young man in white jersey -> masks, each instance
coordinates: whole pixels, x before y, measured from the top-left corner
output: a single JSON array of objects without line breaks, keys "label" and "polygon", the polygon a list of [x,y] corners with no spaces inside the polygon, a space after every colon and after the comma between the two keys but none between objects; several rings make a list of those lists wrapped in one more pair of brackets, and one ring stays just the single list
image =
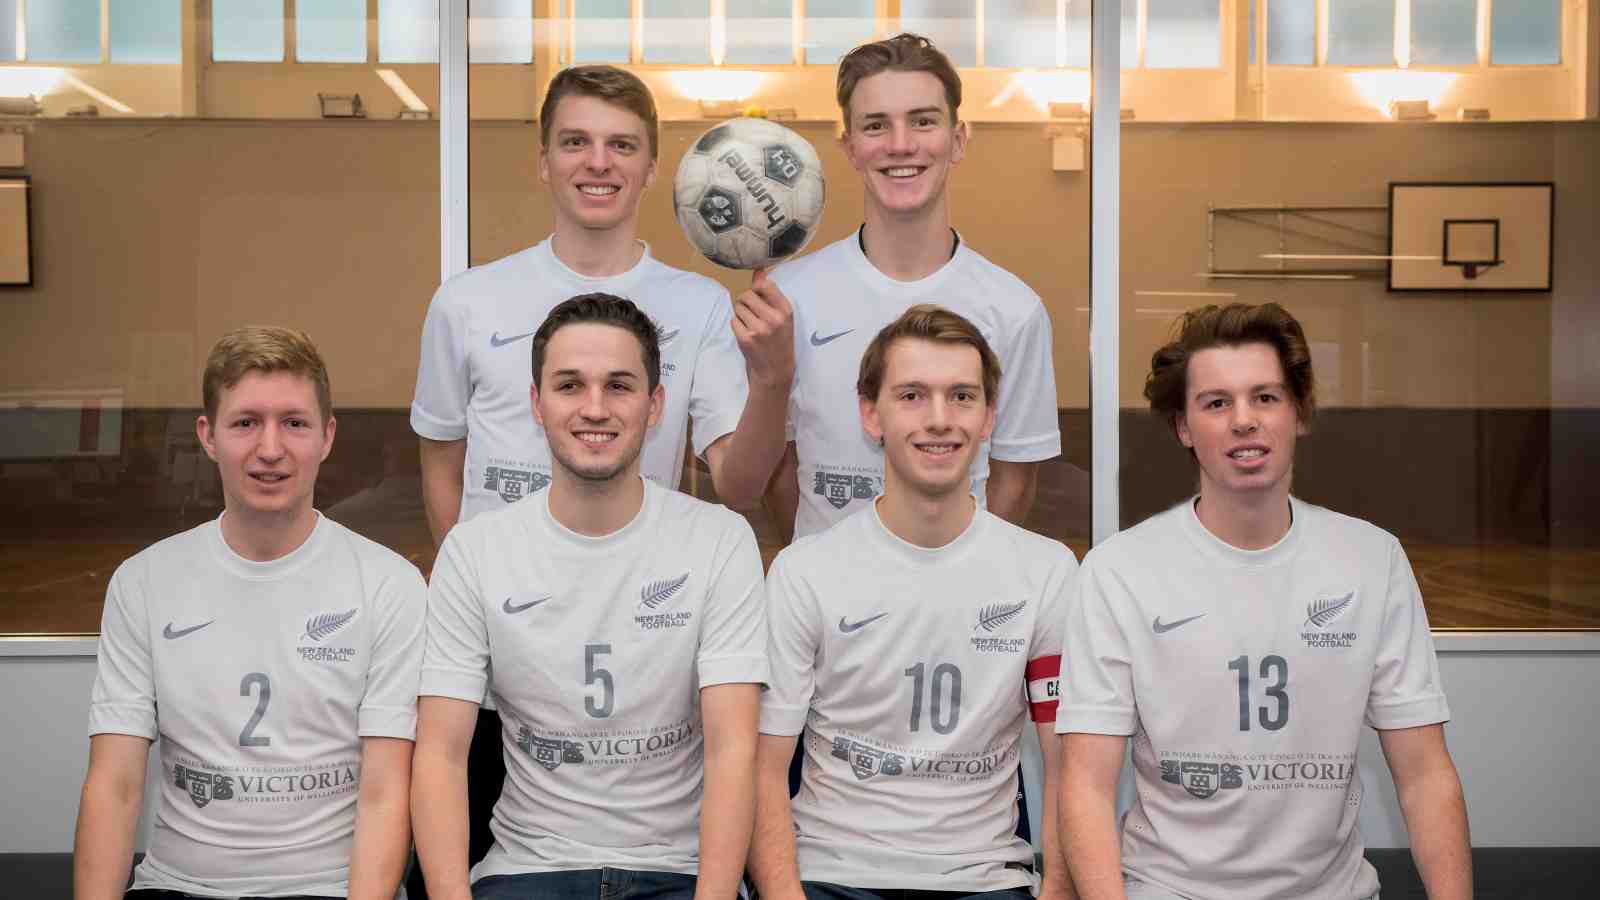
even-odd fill
[{"label": "young man in white jersey", "polygon": [[539,177],[549,190],[555,231],[540,244],[454,277],[438,289],[426,317],[411,425],[420,438],[425,506],[436,546],[452,525],[533,494],[550,483],[552,467],[543,434],[525,407],[530,383],[527,340],[556,304],[582,293],[607,292],[632,299],[659,325],[663,378],[670,389],[660,425],[646,439],[641,462],[643,475],[671,489],[678,485],[692,419],[694,452],[707,461],[719,498],[736,509],[756,505],[783,451],[783,415],[793,373],[792,326],[787,305],[762,277],[732,304],[725,289],[711,279],[663,265],[637,237],[640,201],[656,177],[658,131],[656,107],[648,88],[635,75],[607,65],[563,69],[551,83],[540,113]]},{"label": "young man in white jersey", "polygon": [[[1019,749],[1030,714],[1044,739],[1044,823],[1054,823],[1060,748],[1052,733],[1061,656],[1060,626],[1077,565],[1068,548],[984,512],[972,494],[968,467],[994,428],[1001,365],[975,325],[944,308],[915,305],[874,337],[860,362],[859,413],[868,438],[883,450],[886,492],[846,520],[781,552],[768,580],[772,687],[763,697],[757,763],[758,829],[749,865],[762,898],[773,900],[880,900],[884,898],[1027,898],[1037,885],[1031,845],[1016,835]],[[1042,897],[1057,900],[1071,895],[1056,828],[1045,827]],[[791,802],[786,775],[801,734],[805,761],[799,792]]]},{"label": "young man in white jersey", "polygon": [[787,450],[767,496],[781,529],[793,527],[796,537],[818,532],[862,507],[883,490],[884,464],[881,451],[861,434],[855,404],[855,366],[873,335],[911,306],[927,302],[943,306],[971,320],[994,349],[1009,377],[995,402],[997,419],[993,436],[975,458],[971,479],[978,501],[1000,517],[1021,525],[1034,501],[1038,463],[1060,454],[1050,321],[1037,293],[964,243],[950,224],[948,179],[965,154],[968,131],[958,117],[962,84],[950,60],[924,37],[906,34],[856,47],[838,66],[837,97],[844,118],[843,151],[864,182],[864,222],[856,234],[777,268],[771,276],[794,306],[795,376],[790,402]]},{"label": "young man in white jersey", "polygon": [[327,371],[313,344],[300,331],[252,326],[228,333],[212,348],[203,377],[204,414],[197,419],[198,439],[219,470],[224,497],[223,516],[141,551],[117,568],[107,592],[90,718],[90,762],[81,798],[74,857],[75,898],[97,900],[123,897],[141,809],[148,750],[158,738],[162,762],[161,803],[150,843],[127,898],[308,897],[393,898],[409,851],[408,803],[417,688],[423,643],[425,587],[414,565],[319,514],[312,504],[316,476],[335,436]]},{"label": "young man in white jersey", "polygon": [[[422,677],[413,803],[418,851],[432,900],[582,898],[733,898],[739,882],[754,816],[753,775],[760,688],[769,679],[761,564],[753,533],[742,516],[642,479],[640,454],[647,430],[659,422],[665,402],[656,327],[632,302],[599,293],[577,297],[554,309],[533,337],[531,399],[554,461],[550,487],[525,501],[457,525],[442,546],[429,589],[429,629]],[[491,823],[495,841],[484,859],[468,872],[466,759],[479,703],[488,689],[500,711],[508,775]]]},{"label": "young man in white jersey", "polygon": [[[1431,900],[1469,898],[1472,892],[1468,829],[1461,786],[1443,737],[1448,711],[1419,588],[1397,538],[1371,524],[1305,503],[1290,494],[1295,446],[1315,410],[1310,350],[1298,321],[1271,303],[1200,308],[1180,319],[1175,340],[1155,352],[1144,393],[1198,463],[1199,494],[1096,547],[1086,558],[1064,632],[1068,656],[1056,730],[1066,735],[1062,821],[1073,880],[1085,900],[1269,900],[1375,900],[1380,888],[1356,827],[1363,790],[1356,757],[1363,722],[1376,729],[1393,777],[1418,868]],[[1137,796],[1117,835],[1115,792],[1128,735],[1132,736]]]}]

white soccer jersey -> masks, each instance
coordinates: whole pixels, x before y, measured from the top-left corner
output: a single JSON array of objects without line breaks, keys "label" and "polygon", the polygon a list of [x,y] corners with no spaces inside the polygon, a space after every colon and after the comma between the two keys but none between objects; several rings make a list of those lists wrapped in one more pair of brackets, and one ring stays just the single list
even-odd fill
[{"label": "white soccer jersey", "polygon": [[311,535],[299,548],[274,562],[252,562],[235,554],[222,538],[218,519],[162,541],[122,563],[111,580],[104,611],[88,733],[128,734],[157,741],[164,774],[157,822],[132,886],[206,895],[347,895],[360,775],[361,737],[414,739],[416,694],[423,643],[425,587],[418,569],[394,553],[321,516]]},{"label": "white soccer jersey", "polygon": [[590,278],[571,270],[556,257],[550,240],[452,278],[435,293],[424,324],[421,358],[410,420],[413,430],[422,437],[440,441],[467,440],[460,521],[516,501],[549,485],[551,461],[547,441],[530,408],[531,339],[553,307],[581,293],[606,292],[632,300],[658,325],[661,350],[661,380],[667,391],[661,422],[647,435],[640,466],[645,477],[671,488],[678,486],[691,417],[695,453],[702,456],[713,441],[735,430],[748,392],[744,362],[730,327],[732,305],[726,290],[708,277],[667,267],[646,252],[635,267],[617,276]]},{"label": "white soccer jersey", "polygon": [[420,693],[478,702],[488,687],[500,712],[507,777],[490,824],[496,843],[472,872],[473,880],[490,875],[609,867],[697,874],[699,805],[704,778],[699,690],[714,684],[767,682],[766,623],[760,559],[749,523],[736,514],[646,481],[643,509],[626,527],[604,538],[584,537],[561,526],[550,514],[547,494],[455,527],[446,539],[430,580],[428,637]]},{"label": "white soccer jersey", "polygon": [[972,320],[998,356],[1003,372],[993,439],[978,455],[972,469],[972,488],[981,505],[985,500],[990,458],[1012,462],[1036,462],[1061,453],[1049,317],[1037,294],[1015,276],[988,261],[963,242],[952,259],[934,274],[915,282],[897,282],[876,269],[862,252],[855,233],[814,253],[779,266],[771,275],[795,307],[796,371],[789,409],[789,439],[796,443],[800,499],[795,525],[796,537],[816,533],[850,514],[882,492],[884,467],[881,448],[867,436],[861,424],[856,389],[861,356],[875,335],[913,305],[933,302]]},{"label": "white soccer jersey", "polygon": [[1375,895],[1379,886],[1355,826],[1363,791],[1355,760],[1363,721],[1377,729],[1399,729],[1443,722],[1449,717],[1421,595],[1399,541],[1368,523],[1293,499],[1291,529],[1273,548],[1240,551],[1209,533],[1188,501],[1106,541],[1086,557],[1065,630],[1066,662],[1056,731],[1132,736],[1138,798],[1122,824],[1122,861],[1126,874],[1197,900],[1252,900],[1291,897],[1313,900],[1354,900]]},{"label": "white soccer jersey", "polygon": [[761,732],[802,736],[804,763],[800,790],[792,802],[800,878],[854,886],[979,892],[1034,885],[1031,847],[1016,836],[1018,751],[1031,706],[1036,721],[1053,721],[1064,607],[1077,566],[1068,548],[979,510],[960,537],[938,550],[916,547],[891,534],[870,505],[824,533],[799,541],[779,554],[768,579],[773,686],[762,698]]}]

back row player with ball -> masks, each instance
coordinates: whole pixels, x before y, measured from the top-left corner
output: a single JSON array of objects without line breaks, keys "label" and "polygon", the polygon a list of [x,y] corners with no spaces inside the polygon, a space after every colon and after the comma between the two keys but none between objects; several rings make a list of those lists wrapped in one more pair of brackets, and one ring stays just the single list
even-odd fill
[{"label": "back row player with ball", "polygon": [[964,159],[968,126],[958,119],[962,82],[947,57],[922,36],[903,34],[857,47],[839,63],[836,88],[845,128],[840,145],[865,187],[865,223],[851,236],[774,269],[771,276],[794,309],[795,371],[784,459],[769,488],[769,502],[781,528],[799,536],[816,533],[859,509],[883,490],[884,467],[882,451],[862,433],[856,409],[855,367],[872,336],[914,304],[942,305],[972,321],[997,353],[1008,378],[998,400],[995,433],[973,465],[971,484],[979,503],[1001,517],[1021,525],[1031,507],[1037,480],[1037,463],[1060,454],[1050,321],[1040,298],[1028,286],[966,245],[950,224],[948,182],[952,169]]}]

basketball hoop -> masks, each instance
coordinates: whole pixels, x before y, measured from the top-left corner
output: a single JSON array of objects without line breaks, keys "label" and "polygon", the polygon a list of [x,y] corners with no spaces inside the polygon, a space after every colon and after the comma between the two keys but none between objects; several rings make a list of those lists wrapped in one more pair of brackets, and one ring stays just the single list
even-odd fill
[{"label": "basketball hoop", "polygon": [[1463,277],[1470,280],[1476,279],[1483,270],[1502,265],[1504,261],[1500,258],[1499,219],[1443,219],[1443,244],[1441,254],[1441,265],[1461,268]]}]

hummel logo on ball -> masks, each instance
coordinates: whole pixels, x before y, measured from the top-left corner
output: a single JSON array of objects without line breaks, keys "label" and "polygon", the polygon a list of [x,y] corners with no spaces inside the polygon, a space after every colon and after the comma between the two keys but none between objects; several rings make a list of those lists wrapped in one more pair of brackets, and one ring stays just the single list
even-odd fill
[{"label": "hummel logo on ball", "polygon": [[163,637],[169,640],[180,638],[208,626],[214,622],[214,619],[206,622],[183,629],[174,629],[173,624],[169,622],[163,629]]},{"label": "hummel logo on ball", "polygon": [[821,347],[837,339],[853,332],[856,329],[850,329],[826,336],[819,336],[815,330],[810,337],[810,341],[813,347]]},{"label": "hummel logo on ball", "polygon": [[1203,617],[1206,614],[1201,614],[1168,623],[1163,624],[1159,615],[1153,620],[1152,625],[1153,632],[1158,635],[1166,633],[1198,619]]},{"label": "hummel logo on ball", "polygon": [[848,623],[844,617],[841,617],[839,624],[839,630],[843,633],[849,634],[857,631],[871,623],[886,616],[888,613],[881,613],[854,623]]}]

